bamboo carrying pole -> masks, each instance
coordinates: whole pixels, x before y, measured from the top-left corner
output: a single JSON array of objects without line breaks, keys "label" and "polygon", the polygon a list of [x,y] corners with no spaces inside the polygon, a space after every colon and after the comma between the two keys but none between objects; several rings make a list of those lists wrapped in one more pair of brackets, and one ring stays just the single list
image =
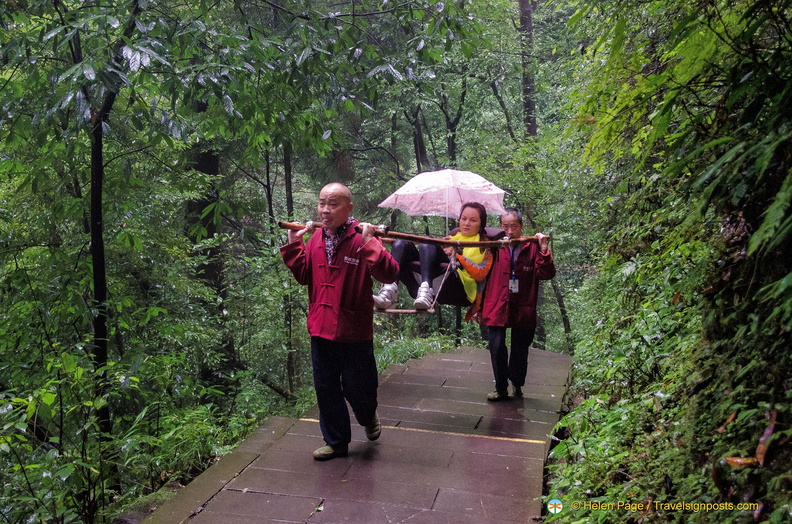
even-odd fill
[{"label": "bamboo carrying pole", "polygon": [[[498,240],[476,241],[475,242],[440,239],[436,238],[389,231],[387,227],[383,226],[376,226],[375,236],[381,237],[385,240],[390,239],[400,239],[444,247],[448,246],[461,248],[470,247],[494,248],[511,245],[522,244],[528,242],[538,242],[537,236],[525,237],[519,237],[510,239]],[[278,226],[283,229],[289,229],[295,231],[303,230],[308,225],[294,222],[287,222],[279,221]],[[356,228],[360,231],[360,225]]]},{"label": "bamboo carrying pole", "polygon": [[313,225],[312,221],[309,221],[304,224],[298,222],[294,222],[278,221],[277,224],[279,228],[284,229],[295,231],[299,231],[309,226],[309,225]]}]

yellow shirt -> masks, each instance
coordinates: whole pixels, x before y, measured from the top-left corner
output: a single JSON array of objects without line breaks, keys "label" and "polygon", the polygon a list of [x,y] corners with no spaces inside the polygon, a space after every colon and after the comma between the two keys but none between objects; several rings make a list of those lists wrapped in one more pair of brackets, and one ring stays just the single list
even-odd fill
[{"label": "yellow shirt", "polygon": [[[468,299],[472,304],[476,299],[477,283],[466,270],[459,268],[457,270],[461,281],[465,290]],[[475,264],[480,264],[484,261],[486,253],[477,247],[467,247],[462,249],[462,256],[466,258]],[[460,241],[466,241],[471,242],[480,240],[480,235],[478,234],[471,236],[464,236],[460,232],[450,237],[451,240]]]}]

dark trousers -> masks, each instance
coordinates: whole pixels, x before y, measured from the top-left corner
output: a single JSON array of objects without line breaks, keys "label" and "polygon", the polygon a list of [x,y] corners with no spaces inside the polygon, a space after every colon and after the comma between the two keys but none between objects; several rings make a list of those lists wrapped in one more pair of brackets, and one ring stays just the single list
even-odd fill
[{"label": "dark trousers", "polygon": [[[449,259],[440,246],[421,243],[416,247],[414,242],[398,239],[393,242],[390,253],[400,266],[399,280],[404,283],[411,297],[416,298],[419,285],[423,282],[427,282],[432,285],[434,280],[443,276],[447,268]],[[463,285],[456,271],[452,271],[447,278],[440,289],[433,289],[437,294],[437,302],[441,304],[456,305],[467,307],[470,303]],[[416,279],[414,262],[419,262],[420,282]]]},{"label": "dark trousers", "polygon": [[351,430],[349,414],[345,400],[349,402],[358,424],[365,425],[371,423],[376,413],[378,379],[372,341],[353,343],[343,343],[335,342],[318,337],[311,337],[311,351],[314,381],[319,411],[320,428],[326,443],[331,446],[348,445],[351,440]]},{"label": "dark trousers", "polygon": [[526,377],[529,349],[534,337],[535,329],[525,329],[511,328],[511,352],[506,349],[506,327],[492,326],[487,326],[488,349],[491,355],[491,361],[495,379],[496,391],[502,394],[507,394],[509,380],[515,388],[524,386]]}]

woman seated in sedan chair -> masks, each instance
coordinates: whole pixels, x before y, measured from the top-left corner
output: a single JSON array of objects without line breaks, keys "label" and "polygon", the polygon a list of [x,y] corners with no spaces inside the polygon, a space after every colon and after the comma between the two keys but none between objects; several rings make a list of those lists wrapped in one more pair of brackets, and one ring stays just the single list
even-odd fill
[{"label": "woman seated in sedan chair", "polygon": [[[399,280],[404,283],[413,301],[414,310],[431,310],[435,303],[462,306],[471,306],[466,316],[466,320],[470,319],[476,311],[486,278],[492,266],[493,258],[491,251],[476,247],[464,247],[460,253],[455,253],[455,247],[449,246],[442,247],[423,243],[416,245],[408,240],[398,239],[393,242],[391,253],[400,266]],[[477,202],[468,202],[462,206],[459,218],[459,232],[445,239],[455,241],[473,242],[490,239],[485,234],[487,214],[483,205]],[[398,282],[383,285],[378,294],[374,295],[375,307],[383,310],[390,309],[398,300]],[[455,270],[449,264],[459,265]]]}]

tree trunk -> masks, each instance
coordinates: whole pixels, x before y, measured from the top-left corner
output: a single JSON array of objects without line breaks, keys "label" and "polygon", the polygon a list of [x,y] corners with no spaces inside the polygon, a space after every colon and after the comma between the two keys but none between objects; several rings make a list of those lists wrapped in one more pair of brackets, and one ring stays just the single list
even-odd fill
[{"label": "tree trunk", "polygon": [[291,144],[287,142],[283,145],[284,165],[284,179],[285,183],[287,216],[289,220],[294,220],[294,207],[292,181],[292,151]]},{"label": "tree trunk", "polygon": [[[297,386],[297,379],[298,375],[296,350],[293,343],[293,307],[291,293],[287,292],[284,296],[284,320],[286,331],[287,358],[286,365],[288,388],[289,393],[292,394]],[[284,165],[284,173],[286,196],[287,216],[289,220],[294,220],[294,211],[292,181],[292,155],[291,144],[287,142],[283,145]],[[289,288],[292,284],[292,280],[289,278]]]},{"label": "tree trunk", "polygon": [[[399,146],[398,131],[398,112],[394,111],[391,116],[391,123],[390,146],[390,150],[395,157],[397,151],[399,151],[398,146]],[[401,180],[401,173],[397,171],[397,177]]]},{"label": "tree trunk", "polygon": [[[277,229],[277,218],[274,211],[273,192],[274,192],[271,180],[271,166],[269,149],[265,154],[265,170],[266,176],[265,191],[267,196],[267,200],[269,224],[268,225],[274,248]],[[290,221],[293,217],[289,217]]]},{"label": "tree trunk", "polygon": [[467,78],[463,79],[463,85],[458,106],[452,116],[452,110],[448,98],[444,93],[441,97],[441,110],[444,115],[447,134],[447,151],[450,167],[456,167],[457,161],[457,139],[458,129],[463,113],[467,90]]},{"label": "tree trunk", "polygon": [[455,308],[455,346],[458,347],[461,345],[462,315],[462,307],[458,305]]},{"label": "tree trunk", "polygon": [[[217,232],[217,225],[212,212],[203,217],[204,210],[210,205],[219,203],[219,193],[214,184],[209,194],[197,199],[191,200],[187,203],[187,211],[190,223],[196,226],[200,225],[202,230],[190,236],[190,240],[196,244],[203,238],[213,238]],[[199,267],[199,274],[203,275],[202,279],[220,294],[222,287],[222,265],[219,255],[219,251],[215,246],[203,252],[207,261]],[[206,150],[207,144],[199,142],[193,149],[192,167],[198,171],[216,177],[219,173],[219,155],[211,150]],[[199,101],[196,104],[196,112],[203,113],[208,107],[207,102]]]},{"label": "tree trunk", "polygon": [[409,123],[413,128],[413,136],[414,150],[416,158],[416,165],[419,173],[428,169],[431,165],[429,160],[422,126],[420,116],[420,105],[413,108],[411,115],[405,111],[405,115]]},{"label": "tree trunk", "polygon": [[[117,94],[112,92],[107,95],[101,108],[92,121],[91,140],[91,163],[90,220],[91,252],[94,294],[94,315],[92,328],[93,340],[93,362],[97,375],[97,397],[103,397],[107,387],[104,374],[99,372],[108,363],[108,343],[109,339],[107,303],[108,291],[105,248],[103,234],[103,189],[104,173],[103,126],[107,121]],[[103,439],[109,439],[113,427],[108,407],[106,403],[98,412],[100,429]]]},{"label": "tree trunk", "polygon": [[[521,51],[522,73],[522,89],[524,140],[526,144],[537,136],[536,105],[535,101],[536,97],[532,60],[533,48],[533,24],[532,19],[534,4],[531,0],[519,0],[520,16]],[[537,320],[536,336],[537,346],[544,349],[546,343],[546,335],[543,318],[540,316]],[[524,215],[533,228],[537,228],[534,221],[535,212],[533,202],[529,199],[524,205],[526,209]],[[524,167],[526,180],[531,180],[534,176],[535,165],[529,160]],[[544,288],[540,284],[538,296],[537,308],[544,302]]]},{"label": "tree trunk", "polygon": [[537,136],[536,107],[535,102],[536,96],[532,62],[533,46],[533,27],[532,18],[534,3],[530,0],[519,0],[520,14],[521,58],[523,71],[522,80],[522,94],[524,114],[524,131],[526,139]]},{"label": "tree trunk", "polygon": [[[108,289],[106,258],[104,238],[103,189],[105,173],[104,144],[104,128],[108,121],[117,97],[118,92],[107,90],[100,108],[92,114],[90,135],[91,143],[91,180],[89,221],[91,244],[90,248],[94,296],[93,303],[94,314],[92,320],[92,358],[95,371],[95,396],[103,401],[109,388],[105,369],[108,363],[109,344]],[[83,502],[85,510],[83,517],[88,523],[94,522],[100,508],[106,501],[106,488],[119,493],[121,489],[117,464],[110,455],[108,446],[104,445],[113,439],[113,426],[109,402],[103,402],[97,413],[97,422],[99,430],[100,452],[98,459],[101,468],[97,493],[86,490],[86,496]],[[130,22],[123,31],[125,39],[131,38],[140,9],[139,3],[135,0],[132,4]],[[75,44],[73,58],[75,64],[81,63],[83,59],[79,34],[74,37]],[[125,42],[118,40],[113,53],[117,62],[121,63],[121,45]]]},{"label": "tree trunk", "polygon": [[506,122],[506,127],[510,137],[514,142],[518,142],[517,138],[514,132],[512,121],[512,119],[502,95],[501,94],[496,81],[492,80],[490,84],[491,89],[503,112]]},{"label": "tree trunk", "polygon": [[[535,346],[541,349],[546,349],[546,333],[544,321],[541,315],[537,315],[537,323],[534,340],[535,342]],[[537,299],[537,310],[540,309],[544,301],[544,282],[540,280],[539,285]]]},{"label": "tree trunk", "polygon": [[571,337],[571,326],[561,287],[555,279],[551,279],[551,283],[561,314],[567,341],[567,343],[569,354],[573,354],[574,348]]},{"label": "tree trunk", "polygon": [[[533,0],[519,0],[520,18],[521,54],[522,71],[523,132],[524,140],[526,144],[537,136],[536,105],[536,98],[533,59],[533,26],[532,17],[534,6]],[[524,167],[526,181],[533,180],[535,175],[535,164],[529,160]],[[533,201],[529,200],[523,204],[527,207],[525,215],[532,224],[535,213]]]},{"label": "tree trunk", "polygon": [[[201,379],[211,384],[219,386],[224,390],[233,387],[233,377],[240,364],[236,351],[233,334],[226,324],[225,304],[227,296],[225,285],[225,268],[221,249],[217,244],[205,249],[200,253],[206,260],[198,268],[198,275],[214,292],[219,299],[215,309],[218,320],[217,328],[221,333],[221,343],[218,349],[223,358],[218,369],[203,366],[199,371]],[[219,206],[220,202],[219,191],[215,185],[208,194],[187,203],[188,220],[195,226],[189,239],[197,245],[202,238],[213,239],[219,231],[219,221],[215,212],[211,212],[203,216],[206,209],[211,205]],[[206,143],[198,143],[193,150],[193,168],[202,173],[215,177],[220,174],[220,155]],[[198,101],[196,105],[197,112],[204,112],[208,106],[204,101]]]}]

